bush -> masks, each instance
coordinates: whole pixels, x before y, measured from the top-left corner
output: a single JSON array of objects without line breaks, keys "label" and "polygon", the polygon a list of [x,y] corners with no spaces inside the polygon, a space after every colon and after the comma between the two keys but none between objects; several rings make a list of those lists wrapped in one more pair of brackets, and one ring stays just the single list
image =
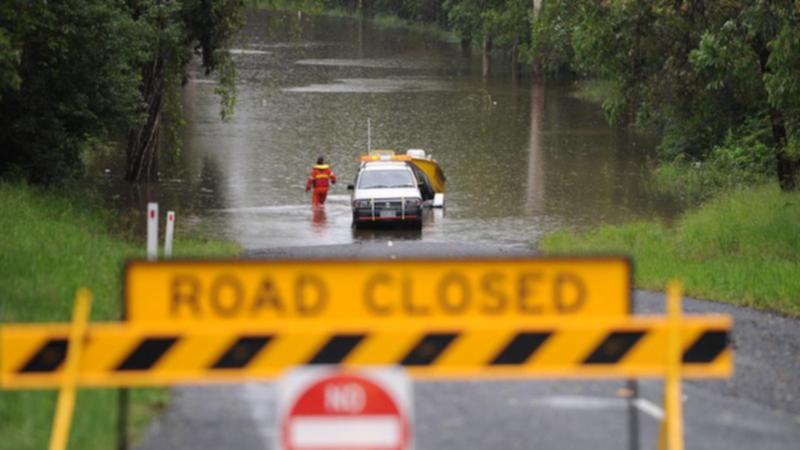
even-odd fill
[{"label": "bush", "polygon": [[748,121],[734,130],[729,130],[721,144],[712,148],[708,155],[701,160],[692,160],[681,153],[670,162],[663,164],[656,170],[655,185],[657,190],[677,195],[690,205],[695,205],[716,195],[723,191],[764,183],[774,175],[776,163],[774,152],[769,144],[770,134],[766,118],[759,118]]}]

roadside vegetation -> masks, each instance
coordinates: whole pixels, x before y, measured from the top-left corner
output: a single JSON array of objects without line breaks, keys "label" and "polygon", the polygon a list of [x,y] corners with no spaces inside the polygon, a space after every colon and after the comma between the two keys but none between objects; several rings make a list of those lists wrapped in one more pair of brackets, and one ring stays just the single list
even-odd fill
[{"label": "roadside vegetation", "polygon": [[[3,0],[0,6],[0,212],[0,322],[33,321],[68,321],[76,288],[86,286],[94,293],[92,320],[117,320],[120,316],[122,266],[127,258],[144,256],[143,245],[124,233],[109,231],[123,226],[113,212],[102,209],[94,196],[87,196],[78,188],[92,159],[116,154],[125,164],[125,179],[134,182],[155,179],[159,142],[173,142],[182,119],[180,90],[190,71],[216,73],[223,119],[231,113],[235,97],[235,71],[225,47],[241,22],[242,0],[75,0],[53,1]],[[7,449],[46,449],[57,395],[53,391],[0,391],[0,447]],[[69,448],[105,450],[116,447],[116,390],[84,389],[79,392]],[[140,430],[166,401],[166,389],[133,390],[130,419],[134,430]],[[240,252],[235,245],[197,239],[182,239],[179,234],[174,244],[176,256],[234,256]]]},{"label": "roadside vegetation", "polygon": [[73,0],[53,1],[3,0],[0,4],[0,118],[0,176],[23,177],[33,183],[53,185],[82,174],[86,161],[100,153],[117,152],[126,160],[125,175],[129,181],[141,181],[154,178],[160,137],[172,137],[181,119],[180,91],[195,56],[195,70],[218,74],[222,116],[230,115],[235,99],[235,71],[225,47],[241,22],[243,0]]},{"label": "roadside vegetation", "polygon": [[684,215],[672,227],[656,221],[604,227],[587,232],[561,231],[544,236],[539,248],[547,254],[627,254],[633,257],[636,287],[663,291],[668,280],[675,278],[682,280],[688,295],[781,312],[800,318],[800,207],[800,192],[782,193],[774,182],[753,188],[732,190],[718,196]]},{"label": "roadside vegetation", "polygon": [[[103,209],[84,197],[66,196],[23,184],[0,183],[0,227],[4,235],[0,242],[0,322],[62,322],[70,320],[75,290],[80,287],[88,287],[93,294],[92,321],[118,320],[121,314],[122,272],[125,259],[145,257],[143,239],[135,240],[108,231],[114,226],[112,212]],[[11,449],[46,449],[57,394],[53,391],[0,391],[0,447]],[[116,391],[105,389],[81,389],[78,396],[69,448],[105,450],[116,446]],[[167,392],[163,389],[136,389],[131,393],[131,422],[134,433],[140,433],[150,418],[160,410],[167,400]],[[234,244],[200,239],[182,239],[178,231],[174,245],[175,256],[237,256],[240,250]]]}]

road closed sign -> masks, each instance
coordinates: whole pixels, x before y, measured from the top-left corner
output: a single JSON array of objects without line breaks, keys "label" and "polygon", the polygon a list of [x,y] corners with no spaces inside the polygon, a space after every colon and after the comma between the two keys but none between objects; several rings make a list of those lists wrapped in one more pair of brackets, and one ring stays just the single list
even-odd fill
[{"label": "road closed sign", "polygon": [[299,369],[286,375],[278,385],[278,410],[279,424],[277,448],[292,450],[346,449],[351,450],[407,450],[412,448],[412,400],[409,380],[401,370],[389,369],[355,372],[342,372],[329,369]]},{"label": "road closed sign", "polygon": [[125,298],[126,320],[136,322],[167,322],[172,323],[254,321],[277,319],[374,319],[501,318],[555,316],[624,316],[629,313],[631,298],[631,270],[627,258],[529,258],[525,259],[417,260],[336,261],[326,260],[294,261],[202,261],[132,262],[127,265],[125,275]]}]

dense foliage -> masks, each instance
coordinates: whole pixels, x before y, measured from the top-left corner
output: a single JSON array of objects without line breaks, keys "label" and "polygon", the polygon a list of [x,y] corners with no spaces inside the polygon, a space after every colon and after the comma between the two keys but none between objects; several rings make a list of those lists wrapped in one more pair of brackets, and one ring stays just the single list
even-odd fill
[{"label": "dense foliage", "polygon": [[[317,0],[318,7],[329,9],[339,9],[357,12],[366,16],[379,14],[392,15],[411,21],[436,24],[444,28],[455,31],[465,43],[486,41],[516,51],[518,46],[528,41],[534,1],[526,0],[353,0]],[[296,0],[299,5],[309,1]]]},{"label": "dense foliage", "polygon": [[[111,149],[114,142],[128,141],[128,179],[142,180],[152,168],[161,121],[164,96],[181,84],[193,50],[201,55],[202,64],[208,71],[218,67],[228,74],[225,53],[218,51],[237,28],[242,0],[3,0],[0,7],[0,172],[42,183],[51,183],[79,174],[84,159],[99,151]],[[222,89],[224,107],[232,103],[232,76],[227,89]]]},{"label": "dense foliage", "polygon": [[724,161],[757,172],[770,171],[784,190],[796,189],[800,163],[800,2],[789,0],[693,0],[689,1],[661,0],[648,2],[575,0],[546,0],[534,26],[532,49],[542,68],[552,74],[567,72],[609,80],[612,87],[603,105],[611,120],[656,127],[664,132],[662,150],[666,158],[693,161]]},{"label": "dense foliage", "polygon": [[314,2],[320,8],[331,10],[342,10],[359,13],[368,16],[379,14],[388,15],[393,15],[406,20],[423,23],[434,23],[447,28],[447,14],[442,1],[436,0],[283,0],[295,3],[291,6],[295,7],[299,4]]}]

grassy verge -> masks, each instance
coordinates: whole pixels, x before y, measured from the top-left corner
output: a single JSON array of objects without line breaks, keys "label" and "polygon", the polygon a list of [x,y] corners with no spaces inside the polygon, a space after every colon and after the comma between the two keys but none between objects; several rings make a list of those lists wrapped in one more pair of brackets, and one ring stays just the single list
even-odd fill
[{"label": "grassy verge", "polygon": [[676,278],[682,280],[689,295],[800,316],[800,206],[800,192],[782,193],[772,184],[752,188],[736,190],[722,194],[684,215],[672,228],[657,222],[646,222],[617,226],[609,226],[588,232],[559,231],[545,236],[540,243],[540,249],[547,254],[622,253],[631,255],[634,261],[635,283],[638,288],[662,290],[669,279]]},{"label": "grassy verge", "polygon": [[[0,184],[0,228],[4,237],[0,240],[0,322],[32,321],[43,322],[70,320],[74,290],[83,286],[90,288],[94,296],[92,320],[113,320],[119,318],[121,301],[121,278],[124,261],[132,257],[144,258],[143,245],[109,233],[110,213],[89,205],[88,201],[78,200],[20,185]],[[46,449],[55,401],[55,393],[46,391],[0,391],[0,448],[15,449]],[[109,449],[115,447],[116,394],[114,390],[86,389],[79,392],[70,441],[70,449]],[[164,389],[134,390],[131,395],[133,432],[137,433],[168,399]],[[199,240],[176,239],[174,246],[176,255],[185,256],[236,255],[240,250],[233,244]]]}]

